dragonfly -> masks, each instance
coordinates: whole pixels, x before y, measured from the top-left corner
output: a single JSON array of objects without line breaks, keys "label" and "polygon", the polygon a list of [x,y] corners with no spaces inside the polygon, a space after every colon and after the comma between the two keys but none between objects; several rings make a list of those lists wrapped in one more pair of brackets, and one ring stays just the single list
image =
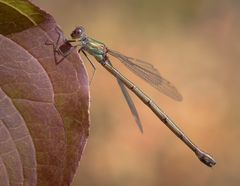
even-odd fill
[{"label": "dragonfly", "polygon": [[[192,150],[200,161],[206,165],[210,167],[214,166],[216,162],[212,156],[202,150],[190,140],[190,139],[177,125],[156,103],[131,81],[119,72],[112,64],[110,60],[109,55],[117,59],[131,71],[136,75],[142,79],[162,93],[171,98],[177,101],[181,101],[182,97],[175,87],[167,80],[161,76],[159,72],[154,66],[149,63],[142,60],[129,57],[118,52],[110,49],[103,43],[92,38],[87,36],[84,26],[78,26],[72,31],[71,35],[71,39],[64,39],[64,44],[59,44],[60,39],[61,35],[60,30],[56,29],[59,36],[56,42],[51,41],[47,41],[45,44],[53,46],[55,62],[56,64],[60,64],[69,54],[76,49],[78,49],[78,53],[82,52],[86,57],[92,66],[94,70],[90,83],[95,73],[96,68],[94,64],[90,59],[87,54],[87,53],[91,55],[109,72],[115,77],[127,102],[128,105],[140,131],[143,132],[143,128],[136,108],[128,92],[127,88],[135,94],[146,106],[150,108],[155,115],[183,142]],[[57,55],[61,55],[61,59],[57,59]]]}]

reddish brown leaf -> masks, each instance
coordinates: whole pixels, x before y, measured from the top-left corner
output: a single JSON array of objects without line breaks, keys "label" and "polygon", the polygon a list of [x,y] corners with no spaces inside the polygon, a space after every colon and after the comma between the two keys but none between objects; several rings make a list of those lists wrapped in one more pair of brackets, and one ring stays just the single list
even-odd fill
[{"label": "reddish brown leaf", "polygon": [[8,35],[8,39],[0,34],[0,183],[4,185],[18,184],[29,185],[69,185],[72,180],[80,159],[87,140],[89,127],[89,93],[88,80],[85,69],[78,55],[75,51],[59,65],[55,65],[53,47],[45,44],[48,39],[56,41],[57,37],[56,29],[56,24],[50,16],[46,16],[47,20],[35,27],[30,28],[21,32]]}]

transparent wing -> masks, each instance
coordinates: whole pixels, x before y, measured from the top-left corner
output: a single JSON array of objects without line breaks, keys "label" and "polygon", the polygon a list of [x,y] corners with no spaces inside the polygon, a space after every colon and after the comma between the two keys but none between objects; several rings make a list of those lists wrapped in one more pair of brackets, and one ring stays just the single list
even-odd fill
[{"label": "transparent wing", "polygon": [[143,133],[143,129],[139,116],[133,101],[130,96],[124,84],[117,78],[117,81],[125,98],[130,109],[132,114],[134,117],[136,123],[138,127],[141,132],[142,133]]},{"label": "transparent wing", "polygon": [[158,90],[164,94],[170,97],[175,100],[180,101],[182,100],[182,96],[172,84],[161,76],[157,69],[154,68],[154,66],[146,62],[141,60],[128,57],[116,51],[110,50],[108,48],[108,54],[109,54],[118,59],[130,70],[138,76],[144,80]]}]

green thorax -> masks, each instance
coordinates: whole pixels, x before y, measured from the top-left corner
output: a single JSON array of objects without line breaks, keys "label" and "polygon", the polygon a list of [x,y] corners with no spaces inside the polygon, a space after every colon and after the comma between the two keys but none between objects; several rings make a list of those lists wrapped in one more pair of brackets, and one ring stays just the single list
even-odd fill
[{"label": "green thorax", "polygon": [[94,39],[88,37],[82,42],[83,44],[83,49],[89,53],[91,55],[95,57],[97,61],[102,62],[100,61],[104,60],[104,57],[106,53],[106,49],[107,51],[105,44]]}]

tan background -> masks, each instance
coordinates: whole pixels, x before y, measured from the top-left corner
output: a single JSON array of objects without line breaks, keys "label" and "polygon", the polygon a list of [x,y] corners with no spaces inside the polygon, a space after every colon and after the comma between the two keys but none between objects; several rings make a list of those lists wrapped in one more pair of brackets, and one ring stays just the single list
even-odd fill
[{"label": "tan background", "polygon": [[[239,97],[240,87],[239,83],[240,73],[240,29],[239,14],[240,8],[238,1],[228,0],[170,0],[166,1],[156,0],[123,0],[119,1],[95,0],[32,0],[39,6],[53,15],[67,36],[76,25],[84,25],[90,36],[104,42],[109,47],[128,55],[144,59],[152,63],[169,80],[175,85],[184,97],[183,102],[176,102],[161,94],[133,75],[116,61],[113,62],[121,71],[137,84],[153,98],[161,108],[167,112],[192,139],[197,144],[216,158],[218,164],[212,169],[207,167],[200,163],[188,148],[181,142],[132,94],[137,107],[145,130],[144,136],[139,132],[114,78],[99,65],[97,65],[98,70],[91,86],[91,128],[89,140],[72,186],[82,185],[87,186],[174,186],[234,186],[240,185],[240,149],[239,145],[240,133],[240,102]],[[92,69],[86,62],[90,75]]]}]

